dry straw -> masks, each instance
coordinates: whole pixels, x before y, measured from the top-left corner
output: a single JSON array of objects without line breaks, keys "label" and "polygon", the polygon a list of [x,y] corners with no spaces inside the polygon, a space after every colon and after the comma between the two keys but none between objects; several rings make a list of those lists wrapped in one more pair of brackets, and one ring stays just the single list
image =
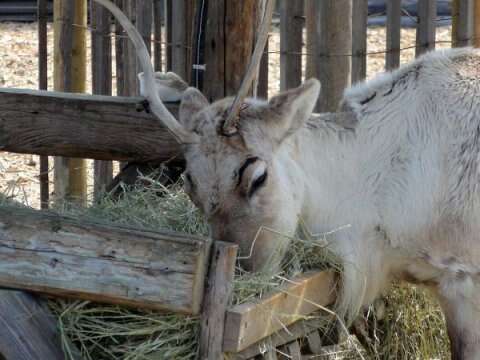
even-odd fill
[{"label": "dry straw", "polygon": [[[68,359],[73,359],[79,350],[85,360],[110,360],[114,359],[133,360],[194,359],[197,354],[199,327],[198,317],[133,309],[81,301],[63,300],[50,300],[50,307],[57,316],[64,349]],[[443,318],[438,306],[429,296],[417,288],[395,286],[385,299],[387,305],[385,315],[380,319],[376,318],[377,311],[372,308],[366,313],[365,318],[356,322],[355,332],[368,353],[367,359],[448,359],[448,343]],[[127,189],[118,200],[106,195],[98,202],[87,208],[80,208],[65,204],[55,210],[64,214],[68,214],[80,219],[99,221],[110,224],[121,224],[147,229],[167,229],[192,234],[208,235],[208,227],[201,215],[178,185],[167,189],[153,177],[140,177],[139,185]],[[302,225],[298,235],[292,241],[280,271],[272,275],[250,274],[238,269],[234,284],[233,304],[245,303],[259,298],[285,283],[287,279],[309,270],[335,267],[340,271],[335,258],[325,248],[331,234],[313,235]],[[332,358],[341,359],[363,358],[356,349],[342,350],[342,354],[338,353]],[[332,328],[329,323],[330,314],[321,311],[317,316],[325,318],[325,330],[324,341],[328,343]]]}]

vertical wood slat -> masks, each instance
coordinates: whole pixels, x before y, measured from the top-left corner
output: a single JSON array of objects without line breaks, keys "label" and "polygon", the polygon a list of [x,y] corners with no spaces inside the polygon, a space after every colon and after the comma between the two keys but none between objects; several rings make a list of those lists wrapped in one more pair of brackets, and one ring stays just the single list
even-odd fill
[{"label": "vertical wood slat", "polygon": [[[253,86],[253,96],[265,99],[268,99],[269,79],[269,39],[268,39],[265,46],[264,52],[261,58],[258,70],[258,76],[255,80]],[[262,4],[255,9],[257,13],[256,15],[257,19],[256,27],[259,28],[264,16],[265,12],[266,4],[266,0],[262,0]],[[257,39],[255,36],[255,44]]]},{"label": "vertical wood slat", "polygon": [[155,71],[162,71],[162,25],[165,6],[164,4],[164,0],[154,0],[154,11],[153,9],[154,19],[153,21],[154,25],[154,51],[153,49],[154,57],[154,67]]},{"label": "vertical wood slat", "polygon": [[302,56],[301,56],[303,44],[304,8],[304,0],[293,1],[287,0],[282,0],[280,4],[280,49],[281,53],[280,58],[280,90],[284,90],[296,87],[300,85],[302,78]]},{"label": "vertical wood slat", "polygon": [[[93,30],[91,35],[92,63],[92,93],[102,95],[112,95],[112,58],[111,56],[112,46],[110,34],[110,12],[102,6],[92,1],[91,4],[91,23]],[[104,161],[94,160],[94,197],[97,201],[113,178],[113,170],[112,161]]]},{"label": "vertical wood slat", "polygon": [[474,33],[473,46],[480,48],[480,0],[475,0],[475,8],[474,23],[475,21]]},{"label": "vertical wood slat", "polygon": [[165,0],[165,13],[166,35],[166,67],[167,71],[171,71],[172,69],[172,20],[172,16],[173,0]]},{"label": "vertical wood slat", "polygon": [[400,51],[401,19],[401,0],[388,0],[387,3],[387,18],[386,33],[387,31],[386,48],[387,51],[386,56],[386,70],[392,70],[400,66]]},{"label": "vertical wood slat", "polygon": [[368,0],[353,0],[352,15],[352,84],[356,83],[365,79],[367,71],[367,36],[368,14]]},{"label": "vertical wood slat", "polygon": [[233,281],[236,259],[238,248],[235,244],[216,242],[214,244],[203,304],[201,327],[199,346],[200,346],[198,360],[218,360],[223,359],[222,353],[223,337],[226,311],[228,306],[233,288]]},{"label": "vertical wood slat", "polygon": [[[38,0],[37,17],[38,15],[38,57],[39,79],[39,90],[48,90],[48,57],[47,24],[48,17],[47,4],[47,0]],[[40,188],[40,203],[42,209],[47,209],[49,206],[49,163],[48,156],[40,156],[40,172],[39,176]]]},{"label": "vertical wood slat", "polygon": [[316,26],[317,28],[316,19],[318,17],[312,15],[316,10],[315,4],[316,0],[304,0],[305,6],[305,11],[304,9],[305,17],[306,39],[306,51],[308,55],[306,61],[306,69],[305,78],[307,79],[315,77],[315,71],[314,66],[315,62],[311,58],[317,53],[316,48],[316,40],[315,42],[316,34]]},{"label": "vertical wood slat", "polygon": [[191,58],[192,34],[195,6],[195,1],[189,0],[177,0],[172,2],[172,16],[171,35],[172,67],[172,71],[178,75],[188,83],[190,83],[191,67]]},{"label": "vertical wood slat", "polygon": [[[66,1],[54,0],[54,89],[58,91],[76,92],[81,93],[86,91],[86,40],[87,18],[87,0]],[[82,159],[55,157],[55,195],[58,200],[66,199],[86,205],[87,191],[87,176],[86,161]]]},{"label": "vertical wood slat", "polygon": [[316,108],[316,112],[335,112],[343,95],[344,89],[350,85],[351,77],[351,57],[341,55],[350,54],[352,49],[352,2],[349,0],[324,0],[322,1],[314,1],[314,11],[305,15],[315,17],[314,23],[316,24],[316,35],[314,39],[309,37],[309,41],[316,41],[314,47],[316,50],[314,56],[309,56],[308,60],[314,62],[315,76],[322,82],[322,96],[319,97]]},{"label": "vertical wood slat", "polygon": [[437,0],[419,0],[417,7],[418,19],[416,35],[416,57],[430,50],[435,48],[436,25],[437,9]]},{"label": "vertical wood slat", "polygon": [[452,6],[452,14],[453,18],[452,25],[452,45],[455,47],[459,47],[468,46],[473,44],[474,26],[474,0],[455,0]]},{"label": "vertical wood slat", "polygon": [[475,10],[474,19],[475,26],[474,27],[474,34],[473,45],[478,48],[480,48],[480,0],[475,0],[475,4],[474,6]]}]

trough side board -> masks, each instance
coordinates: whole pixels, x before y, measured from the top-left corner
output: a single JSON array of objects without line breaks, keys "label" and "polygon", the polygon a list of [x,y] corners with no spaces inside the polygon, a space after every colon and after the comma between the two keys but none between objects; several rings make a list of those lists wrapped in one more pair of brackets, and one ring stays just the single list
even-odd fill
[{"label": "trough side board", "polygon": [[191,314],[196,314],[200,312],[211,241],[203,238],[183,235],[171,232],[153,232],[76,220],[47,212],[14,207],[0,206],[0,287],[28,290],[58,296],[74,297],[95,301]]},{"label": "trough side board", "polygon": [[[117,97],[79,94],[32,90],[2,88],[0,92],[0,150],[18,153],[55,156],[90,158],[98,160],[109,160],[147,162],[152,161],[161,162],[181,157],[179,145],[157,118],[147,112],[145,98],[135,97]],[[178,104],[166,103],[167,107],[175,116],[178,112]]]},{"label": "trough side board", "polygon": [[272,294],[257,302],[238,305],[231,308],[227,311],[223,347],[224,352],[239,352],[247,348],[251,345],[316,311],[332,303],[335,298],[335,275],[333,271],[323,271],[303,275],[287,284]]}]

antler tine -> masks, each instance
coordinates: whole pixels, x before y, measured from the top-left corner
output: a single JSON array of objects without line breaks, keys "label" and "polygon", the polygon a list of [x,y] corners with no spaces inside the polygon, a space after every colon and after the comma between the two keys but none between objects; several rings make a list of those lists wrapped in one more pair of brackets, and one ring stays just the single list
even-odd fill
[{"label": "antler tine", "polygon": [[141,36],[135,27],[119,8],[109,0],[93,0],[108,9],[120,23],[132,41],[136,50],[139,61],[145,77],[145,83],[146,97],[149,102],[150,109],[155,116],[166,126],[179,143],[189,143],[198,142],[198,136],[184,128],[167,109],[161,100],[156,89],[154,77],[154,71],[151,62],[150,57],[144,42]]},{"label": "antler tine", "polygon": [[228,136],[237,132],[238,119],[238,115],[243,102],[247,96],[256,74],[264,51],[267,40],[275,6],[275,0],[266,0],[267,2],[265,12],[260,29],[260,31],[254,51],[244,79],[231,107],[223,126],[222,133]]}]

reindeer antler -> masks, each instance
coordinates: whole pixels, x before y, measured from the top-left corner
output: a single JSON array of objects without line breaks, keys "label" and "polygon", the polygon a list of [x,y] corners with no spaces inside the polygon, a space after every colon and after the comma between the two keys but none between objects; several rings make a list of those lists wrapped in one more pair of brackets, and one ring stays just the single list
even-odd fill
[{"label": "reindeer antler", "polygon": [[238,128],[239,112],[243,102],[247,96],[256,74],[257,74],[262,55],[267,41],[275,4],[275,0],[266,0],[267,2],[264,15],[256,45],[246,74],[243,80],[240,88],[236,96],[225,121],[223,125],[222,131],[225,136],[230,136],[236,133]]},{"label": "reindeer antler", "polygon": [[132,41],[136,50],[139,61],[144,73],[145,83],[145,95],[149,103],[150,109],[155,116],[166,126],[179,143],[191,143],[198,142],[198,135],[189,131],[180,124],[168,110],[160,99],[155,86],[155,77],[149,54],[142,37],[136,28],[117,6],[108,0],[93,0],[109,10],[123,27]]}]

